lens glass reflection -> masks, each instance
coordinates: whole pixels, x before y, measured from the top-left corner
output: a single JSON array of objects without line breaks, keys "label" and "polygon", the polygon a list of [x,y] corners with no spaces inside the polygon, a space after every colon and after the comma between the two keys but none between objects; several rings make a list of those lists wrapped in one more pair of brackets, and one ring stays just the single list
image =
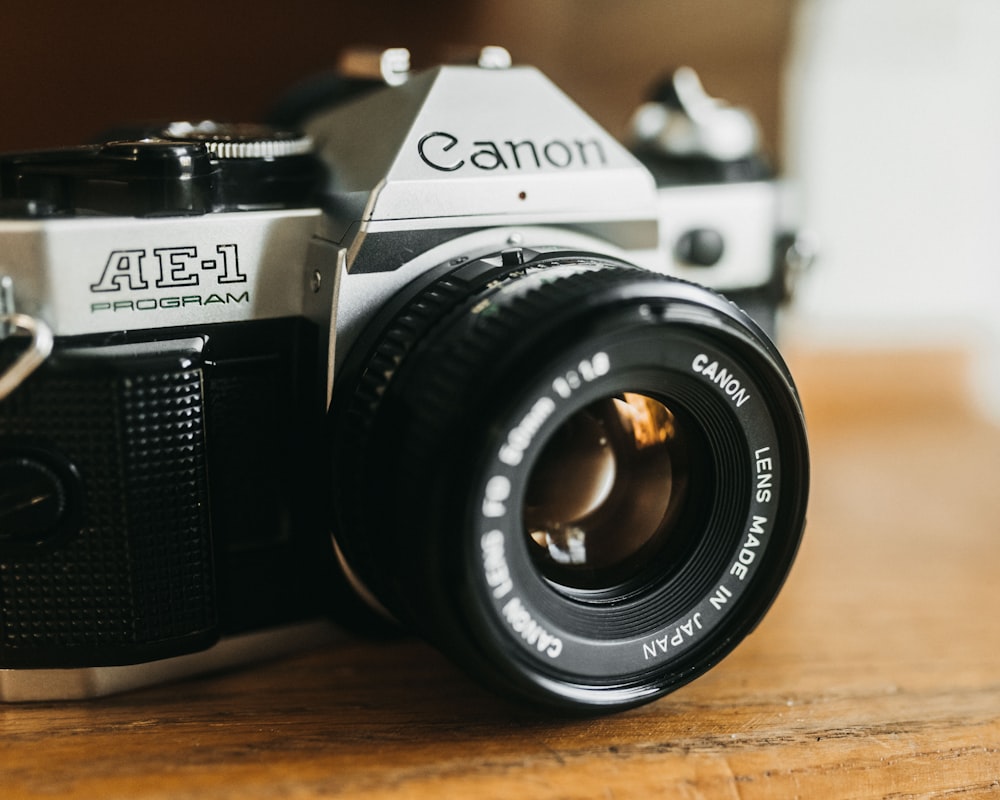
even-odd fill
[{"label": "lens glass reflection", "polygon": [[664,402],[645,394],[628,392],[596,401],[568,418],[548,441],[529,475],[523,519],[532,557],[538,569],[551,583],[572,589],[611,589],[644,572],[644,567],[679,545],[678,520],[682,513],[689,490],[689,438],[677,416]]}]

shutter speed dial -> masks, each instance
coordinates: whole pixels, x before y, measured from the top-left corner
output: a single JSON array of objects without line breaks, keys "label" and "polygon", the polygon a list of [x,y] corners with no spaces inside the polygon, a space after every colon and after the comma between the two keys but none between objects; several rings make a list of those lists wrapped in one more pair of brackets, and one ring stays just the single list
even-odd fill
[{"label": "shutter speed dial", "polygon": [[256,123],[222,123],[206,120],[196,123],[181,121],[171,123],[164,131],[164,138],[203,144],[212,155],[221,160],[244,159],[276,159],[312,153],[312,140],[307,136],[297,132],[280,130]]}]

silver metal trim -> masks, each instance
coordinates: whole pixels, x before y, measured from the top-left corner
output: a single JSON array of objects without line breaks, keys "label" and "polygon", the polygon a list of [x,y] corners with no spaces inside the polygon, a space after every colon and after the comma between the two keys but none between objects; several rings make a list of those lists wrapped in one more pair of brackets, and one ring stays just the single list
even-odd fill
[{"label": "silver metal trim", "polygon": [[51,329],[42,321],[25,314],[9,313],[0,316],[0,331],[8,329],[11,335],[25,334],[31,337],[30,345],[7,369],[0,374],[0,401],[4,400],[18,388],[51,354],[53,347],[53,335]]},{"label": "silver metal trim", "polygon": [[368,587],[360,578],[347,560],[335,537],[331,532],[330,540],[340,568],[348,583],[358,596],[371,610],[389,622],[398,625],[398,621],[392,614],[377,598]]},{"label": "silver metal trim", "polygon": [[664,154],[683,157],[695,155],[726,161],[749,157],[759,152],[761,136],[756,118],[746,109],[733,106],[706,93],[696,72],[689,67],[679,67],[672,76],[672,82],[679,106],[657,102],[646,102],[638,108],[631,122],[633,135],[638,141],[657,146]]},{"label": "silver metal trim", "polygon": [[491,45],[481,48],[477,62],[477,66],[484,69],[509,69],[512,65],[512,58],[508,50],[500,46]]},{"label": "silver metal trim", "polygon": [[[57,337],[119,331],[202,325],[302,315],[303,297],[310,293],[311,272],[304,269],[307,251],[323,215],[319,208],[211,213],[197,217],[88,217],[0,220],[0,274],[8,274],[14,281],[18,311],[44,320]],[[108,269],[115,276],[110,287],[103,278]],[[113,268],[116,263],[131,267],[123,271]],[[172,252],[183,265],[170,263]],[[173,266],[176,275],[163,274]]]},{"label": "silver metal trim", "polygon": [[344,51],[340,57],[338,67],[339,72],[350,77],[372,80],[382,80],[387,86],[398,86],[404,84],[410,76],[411,64],[410,50],[398,47],[381,50],[363,47],[355,47]]},{"label": "silver metal trim", "polygon": [[204,120],[198,123],[186,121],[176,121],[166,126],[165,135],[172,139],[200,143],[211,153],[221,160],[240,159],[276,159],[310,153],[312,149],[312,140],[306,136],[290,136],[261,125],[247,123],[241,124],[218,123],[211,120]]},{"label": "silver metal trim", "polygon": [[248,141],[208,141],[204,142],[207,149],[219,158],[226,160],[271,158],[276,159],[309,153],[312,148],[312,142],[307,136],[299,139],[289,140],[274,139],[270,140]]},{"label": "silver metal trim", "polygon": [[0,702],[31,702],[76,700],[100,697],[203,674],[231,669],[238,666],[267,660],[335,641],[343,635],[331,622],[314,621],[225,638],[215,645],[200,652],[133,665],[61,669],[0,669]]}]

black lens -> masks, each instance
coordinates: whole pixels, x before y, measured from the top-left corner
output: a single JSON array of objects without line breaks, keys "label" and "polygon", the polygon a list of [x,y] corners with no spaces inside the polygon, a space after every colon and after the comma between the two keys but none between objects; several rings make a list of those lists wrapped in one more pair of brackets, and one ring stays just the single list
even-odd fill
[{"label": "black lens", "polygon": [[612,589],[643,576],[645,564],[661,565],[666,554],[678,551],[685,532],[677,527],[689,493],[705,487],[689,487],[691,453],[685,428],[673,411],[659,399],[639,392],[625,392],[595,401],[569,416],[546,442],[528,477],[524,511],[524,524],[533,561],[541,573],[556,586],[572,589]]},{"label": "black lens", "polygon": [[429,638],[477,677],[503,693],[560,708],[622,708],[656,698],[701,674],[731,650],[759,622],[788,573],[802,530],[809,477],[804,428],[795,389],[777,352],[753,322],[724,299],[705,289],[591,253],[525,253],[518,259],[497,255],[430,272],[388,304],[359,341],[340,372],[331,412],[336,545],[353,580],[402,623]]}]

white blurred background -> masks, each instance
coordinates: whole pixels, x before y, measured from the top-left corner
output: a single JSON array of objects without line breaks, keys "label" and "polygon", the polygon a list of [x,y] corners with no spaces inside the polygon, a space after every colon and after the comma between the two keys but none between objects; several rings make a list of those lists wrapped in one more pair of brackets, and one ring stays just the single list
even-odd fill
[{"label": "white blurred background", "polygon": [[985,409],[1000,420],[1000,101],[1000,2],[993,0],[802,0],[795,5],[786,72],[782,155],[786,172],[800,186],[803,220],[820,241],[822,257],[801,288],[789,320],[791,337],[810,347],[896,351],[909,348],[972,353],[968,387]]}]

